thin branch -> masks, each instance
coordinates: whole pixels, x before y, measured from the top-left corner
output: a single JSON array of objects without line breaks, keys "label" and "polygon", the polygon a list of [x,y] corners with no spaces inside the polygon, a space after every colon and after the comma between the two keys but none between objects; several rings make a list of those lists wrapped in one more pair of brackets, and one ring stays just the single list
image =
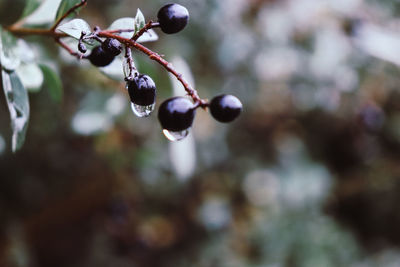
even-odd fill
[{"label": "thin branch", "polygon": [[201,107],[204,108],[208,106],[208,102],[200,98],[197,92],[183,77],[181,73],[177,72],[174,68],[171,63],[162,58],[159,54],[138,43],[133,40],[116,35],[101,31],[98,34],[99,37],[112,38],[116,39],[123,43],[140,51],[147,55],[149,58],[157,62],[165,68],[169,72],[173,75],[180,81],[188,95],[192,98],[195,103],[196,104]]},{"label": "thin branch", "polygon": [[64,33],[55,32],[49,29],[45,29],[25,28],[16,28],[12,26],[9,27],[5,29],[15,35],[20,36],[39,35],[44,36],[48,36],[52,37],[57,38],[67,37],[68,35]]},{"label": "thin branch", "polygon": [[126,76],[126,80],[132,80],[133,78],[133,74],[134,70],[136,73],[136,67],[135,69],[134,63],[132,57],[131,48],[128,46],[126,46],[125,49],[125,61],[126,59],[128,64],[129,70],[129,74],[127,78]]},{"label": "thin branch", "polygon": [[81,59],[86,58],[83,54],[76,52],[66,44],[59,38],[56,38],[55,41],[70,54],[80,60]]},{"label": "thin branch", "polygon": [[81,7],[86,5],[87,4],[87,0],[81,0],[81,2],[75,5],[71,8],[62,16],[56,21],[50,29],[50,30],[54,32],[58,25],[67,17],[76,10]]},{"label": "thin branch", "polygon": [[11,28],[19,28],[24,25],[24,24],[26,20],[29,16],[26,17],[25,17],[22,19],[17,21],[8,27]]},{"label": "thin branch", "polygon": [[117,29],[115,30],[103,30],[102,32],[106,33],[115,34],[127,32],[133,32],[136,30],[134,29]]},{"label": "thin branch", "polygon": [[13,28],[11,27],[6,29],[14,35],[20,36],[37,35],[53,37],[56,43],[57,43],[63,48],[70,54],[75,57],[79,59],[86,58],[85,56],[76,52],[71,49],[68,45],[61,41],[61,38],[65,37],[69,37],[69,35],[62,33],[55,32],[51,30],[47,29],[40,29],[20,28]]}]

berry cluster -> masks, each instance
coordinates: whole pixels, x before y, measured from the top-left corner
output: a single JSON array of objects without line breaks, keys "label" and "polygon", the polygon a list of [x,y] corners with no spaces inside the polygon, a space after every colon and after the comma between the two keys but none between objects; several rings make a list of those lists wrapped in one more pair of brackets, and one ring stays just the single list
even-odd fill
[{"label": "berry cluster", "polygon": [[[109,65],[114,59],[117,56],[121,53],[122,49],[122,45],[119,41],[115,39],[108,38],[100,45],[96,46],[88,57],[89,61],[94,65],[98,67],[103,67]],[[82,43],[79,43],[79,47],[78,47],[81,52],[85,51],[86,49]]]},{"label": "berry cluster", "polygon": [[[193,123],[197,108],[209,108],[211,114],[217,121],[226,123],[232,121],[238,117],[242,110],[242,105],[239,99],[231,95],[220,95],[215,97],[209,102],[199,98],[196,91],[185,87],[189,95],[192,99],[185,97],[175,97],[165,100],[160,106],[158,112],[158,119],[163,129],[163,133],[169,140],[176,141],[186,137]],[[126,87],[129,93],[133,112],[139,117],[144,117],[149,116],[154,109],[156,98],[156,86],[152,78],[147,75],[138,73],[135,68],[133,76],[133,67],[131,67],[131,72],[126,79]],[[167,34],[171,34],[179,32],[185,28],[189,20],[189,13],[186,8],[178,4],[167,4],[160,9],[157,16],[159,22],[146,25],[144,31],[153,27],[160,27],[163,32]],[[87,57],[92,64],[98,67],[103,67],[108,65],[121,53],[123,46],[120,41],[114,38],[107,38],[104,42],[99,38],[95,39],[101,41],[101,45],[96,46]],[[86,53],[86,48],[81,41],[78,48],[82,53]],[[137,41],[134,36],[131,40]]]}]

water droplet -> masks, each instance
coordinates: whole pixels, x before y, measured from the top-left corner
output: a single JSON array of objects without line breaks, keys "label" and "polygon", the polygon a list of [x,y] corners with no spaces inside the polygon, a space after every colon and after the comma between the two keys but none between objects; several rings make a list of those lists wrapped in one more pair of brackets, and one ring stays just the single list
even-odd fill
[{"label": "water droplet", "polygon": [[176,131],[178,132],[170,131],[165,129],[164,128],[163,133],[168,140],[173,141],[179,141],[183,139],[189,134],[189,129],[191,128],[189,128],[182,131]]},{"label": "water droplet", "polygon": [[154,109],[155,107],[155,103],[151,105],[143,106],[132,103],[131,104],[131,108],[134,114],[139,117],[146,117],[150,115]]}]

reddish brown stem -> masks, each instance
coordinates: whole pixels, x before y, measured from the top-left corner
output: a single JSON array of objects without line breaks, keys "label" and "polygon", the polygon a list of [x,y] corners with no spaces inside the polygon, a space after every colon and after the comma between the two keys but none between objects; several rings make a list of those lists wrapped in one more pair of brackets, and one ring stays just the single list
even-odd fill
[{"label": "reddish brown stem", "polygon": [[131,48],[128,46],[126,46],[125,49],[125,60],[127,60],[129,68],[129,75],[126,79],[128,80],[133,79],[133,72],[136,71],[136,68],[135,68],[131,53]]},{"label": "reddish brown stem", "polygon": [[116,34],[120,33],[129,32],[133,32],[136,30],[134,29],[117,29],[115,30],[103,30],[104,33]]},{"label": "reddish brown stem", "polygon": [[48,29],[20,28],[16,28],[13,26],[6,28],[6,30],[14,34],[14,35],[21,36],[36,35],[47,36],[57,38],[67,37],[68,35],[64,33],[55,32]]},{"label": "reddish brown stem", "polygon": [[83,57],[83,55],[77,52],[76,52],[73,50],[59,38],[55,38],[55,41],[70,54],[73,56],[77,57],[78,59],[82,59]]}]

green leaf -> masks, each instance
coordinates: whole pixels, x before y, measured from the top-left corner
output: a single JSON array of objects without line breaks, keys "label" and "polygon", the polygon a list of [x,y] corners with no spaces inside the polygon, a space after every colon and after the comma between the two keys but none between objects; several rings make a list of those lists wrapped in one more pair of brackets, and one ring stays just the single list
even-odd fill
[{"label": "green leaf", "polygon": [[[141,20],[141,16],[143,18],[143,22],[141,23],[142,27],[145,25],[143,14],[139,10],[136,16],[136,18],[126,17],[118,19],[111,24],[108,28],[108,30],[127,29],[134,29],[136,33],[137,31],[137,25],[139,25]],[[150,30],[144,33],[137,41],[138,42],[145,42],[154,41],[158,40],[158,35],[151,28]],[[134,33],[133,30],[132,32],[128,32],[118,33],[119,36],[129,39],[133,37]],[[138,22],[139,24],[135,23]]]},{"label": "green leaf", "polygon": [[145,18],[143,14],[139,8],[138,7],[137,12],[135,18],[135,33],[136,33],[145,26]]},{"label": "green leaf", "polygon": [[[145,18],[143,14],[140,9],[137,9],[137,12],[135,18],[135,34],[141,30],[145,25]],[[141,36],[137,41],[140,42],[145,42],[154,41],[158,40],[158,35],[151,29],[150,29]]]},{"label": "green leaf", "polygon": [[0,47],[0,60],[2,67],[3,68],[9,71],[13,71],[14,70],[19,66],[21,61],[18,55],[18,52],[17,39],[12,35],[8,32],[3,30],[0,25],[0,34],[1,38]]},{"label": "green leaf", "polygon": [[112,79],[118,81],[123,81],[125,77],[123,69],[123,63],[124,57],[121,55],[120,55],[116,57],[115,58],[112,63],[104,67],[98,68],[103,74]]},{"label": "green leaf", "polygon": [[23,12],[23,11],[25,7],[25,0],[0,0],[0,24],[3,25],[11,25],[15,23],[19,18]]},{"label": "green leaf", "polygon": [[27,0],[26,3],[23,13],[21,17],[21,19],[25,17],[26,17],[31,14],[41,5],[44,0]]},{"label": "green leaf", "polygon": [[22,63],[16,70],[16,72],[20,79],[24,87],[28,89],[31,92],[36,92],[40,91],[41,88],[44,80],[44,76],[42,71],[38,65],[34,63],[27,63],[29,64]]},{"label": "green leaf", "polygon": [[17,55],[20,59],[22,63],[31,63],[35,61],[36,60],[36,56],[35,52],[29,44],[27,43],[22,39],[18,39],[17,42]]},{"label": "green leaf", "polygon": [[121,29],[125,30],[130,29],[135,31],[129,32],[125,32],[118,34],[121,36],[125,38],[132,38],[132,36],[142,28],[145,26],[145,18],[143,14],[140,10],[141,9],[137,9],[137,12],[135,18],[127,17],[122,18],[118,19],[111,24],[108,28],[108,30],[114,30]]},{"label": "green leaf", "polygon": [[57,28],[58,30],[63,32],[74,38],[79,40],[82,32],[90,33],[91,31],[90,25],[84,20],[82,19],[74,19],[70,21],[61,25]]},{"label": "green leaf", "polygon": [[80,102],[80,107],[73,117],[71,124],[73,130],[77,133],[83,135],[95,135],[110,130],[114,123],[117,116],[124,112],[127,103],[125,95],[118,93],[112,93],[108,91],[101,92],[99,91],[89,91],[82,99]]},{"label": "green leaf", "polygon": [[[116,30],[120,29],[125,30],[130,29],[134,30],[135,28],[135,19],[130,17],[125,17],[115,20],[108,28],[108,30]],[[130,39],[134,35],[134,31],[130,32],[128,32],[118,33],[119,36]]]},{"label": "green leaf", "polygon": [[63,89],[61,80],[59,76],[56,72],[46,65],[42,64],[39,65],[44,75],[44,85],[49,92],[50,95],[53,100],[58,103],[61,102],[63,94]]},{"label": "green leaf", "polygon": [[158,40],[158,36],[154,30],[150,29],[141,36],[139,38],[137,41],[137,42],[141,43],[154,41]]},{"label": "green leaf", "polygon": [[74,6],[77,4],[78,4],[82,1],[80,0],[62,0],[57,11],[55,21],[56,21],[61,18],[64,14]]},{"label": "green leaf", "polygon": [[29,15],[25,18],[23,19],[24,23],[24,25],[41,25],[48,24],[54,22],[54,18],[56,15],[57,10],[61,2],[61,0],[44,0],[37,9],[36,9]]},{"label": "green leaf", "polygon": [[2,81],[3,89],[5,94],[6,100],[10,114],[11,121],[12,135],[12,151],[15,152],[22,147],[23,143],[24,143],[29,119],[29,101],[27,92],[19,78],[15,72],[8,73],[2,69]]}]

